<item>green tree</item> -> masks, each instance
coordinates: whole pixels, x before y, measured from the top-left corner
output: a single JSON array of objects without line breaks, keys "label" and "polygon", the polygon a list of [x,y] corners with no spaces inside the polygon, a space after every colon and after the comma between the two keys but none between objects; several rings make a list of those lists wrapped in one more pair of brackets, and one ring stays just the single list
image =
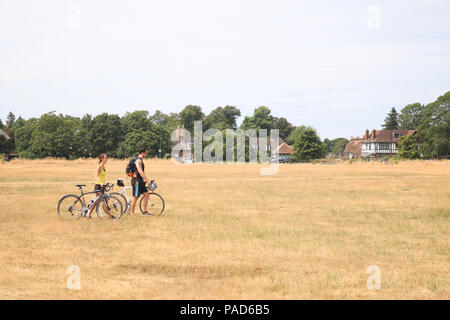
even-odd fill
[{"label": "green tree", "polygon": [[425,106],[422,119],[419,125],[418,133],[419,137],[419,153],[423,155],[426,158],[444,158],[449,156],[450,152],[450,91],[449,91],[435,101]]},{"label": "green tree", "polygon": [[33,153],[31,149],[32,141],[32,134],[34,129],[36,125],[37,119],[33,118],[28,120],[22,125],[15,129],[15,148],[21,157],[26,153],[26,157],[30,157],[35,158],[33,157],[39,156]]},{"label": "green tree", "polygon": [[348,144],[349,140],[345,138],[338,138],[331,140],[334,142],[333,145],[331,152],[334,154],[338,154],[343,152],[344,151],[347,144]]},{"label": "green tree", "polygon": [[306,127],[303,131],[298,137],[295,141],[293,146],[294,150],[293,157],[294,161],[307,161],[320,158],[324,155],[325,146],[320,139],[316,131],[310,127]]},{"label": "green tree", "polygon": [[413,130],[418,128],[423,114],[424,109],[424,105],[423,105],[419,103],[415,103],[407,105],[403,108],[398,116],[399,128],[405,130]]},{"label": "green tree", "polygon": [[236,119],[241,116],[240,110],[234,106],[228,106],[222,107],[218,107],[205,117],[204,124],[204,129],[206,130],[212,128],[222,131],[228,129],[237,129]]},{"label": "green tree", "polygon": [[246,130],[251,129],[255,129],[257,132],[261,129],[265,129],[269,131],[276,128],[276,118],[271,114],[271,110],[264,106],[260,106],[254,110],[253,116],[247,116],[245,117],[241,126],[241,129]]},{"label": "green tree", "polygon": [[106,113],[103,113],[98,115],[92,119],[91,129],[91,133],[92,153],[95,158],[100,154],[103,153],[110,155],[112,157],[116,157],[119,144],[122,139],[121,120],[119,116],[114,114],[110,115]]},{"label": "green tree", "polygon": [[200,106],[192,105],[187,105],[180,113],[180,119],[182,124],[184,124],[185,128],[185,129],[189,131],[192,136],[194,131],[194,122],[196,121],[203,120],[205,116],[202,111]]},{"label": "green tree", "polygon": [[14,125],[16,117],[15,116],[12,112],[9,112],[7,117],[6,124],[9,128],[12,128]]},{"label": "green tree", "polygon": [[179,126],[181,125],[181,122],[180,117],[178,113],[174,113],[166,114],[160,111],[161,110],[156,110],[154,114],[149,118],[152,124],[158,125],[162,126],[165,130],[171,133]]},{"label": "green tree", "polygon": [[91,114],[85,114],[80,121],[80,127],[79,132],[76,132],[77,136],[79,140],[78,157],[95,157],[93,150],[93,136],[92,132],[93,120]]},{"label": "green tree", "polygon": [[286,141],[289,145],[293,145],[294,144],[297,139],[298,141],[298,139],[301,134],[307,127],[303,125],[296,127],[295,128],[287,138]]},{"label": "green tree", "polygon": [[286,118],[282,117],[281,117],[276,120],[276,127],[279,131],[279,137],[284,140],[286,140],[293,131],[295,128]]},{"label": "green tree", "polygon": [[398,145],[398,154],[401,158],[408,159],[414,159],[419,158],[418,143],[417,137],[414,135],[408,135],[400,137],[400,141]]},{"label": "green tree", "polygon": [[42,115],[33,125],[33,129],[31,134],[30,147],[26,150],[35,155],[41,157],[62,157],[70,159],[76,158],[79,154],[79,141],[77,133],[80,127],[80,119],[72,116],[64,116],[61,114],[57,115],[52,112]]},{"label": "green tree", "polygon": [[326,147],[326,149],[327,153],[331,153],[336,154],[340,153],[344,151],[346,145],[348,144],[349,140],[345,138],[339,137],[341,138],[336,138],[331,140],[327,138],[323,141]]},{"label": "green tree", "polygon": [[132,131],[127,134],[124,141],[120,143],[117,154],[121,158],[126,158],[138,156],[140,147],[147,147],[149,150],[149,155],[155,156],[159,147],[159,141],[158,137],[154,132],[150,130],[144,131]]},{"label": "green tree", "polygon": [[388,114],[384,121],[385,121],[383,125],[382,124],[383,129],[388,130],[395,130],[399,128],[398,117],[398,113],[394,107],[393,107],[389,113]]}]

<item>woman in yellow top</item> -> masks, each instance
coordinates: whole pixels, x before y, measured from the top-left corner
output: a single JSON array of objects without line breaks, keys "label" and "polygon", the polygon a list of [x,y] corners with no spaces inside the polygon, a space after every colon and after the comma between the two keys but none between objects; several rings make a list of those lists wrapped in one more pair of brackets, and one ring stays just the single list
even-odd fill
[{"label": "woman in yellow top", "polygon": [[[94,191],[97,191],[97,195],[98,197],[101,193],[102,187],[107,184],[106,183],[106,170],[105,165],[108,159],[107,155],[105,154],[100,154],[98,158],[99,158],[99,163],[97,166],[95,174],[95,187]],[[113,218],[108,208],[103,204],[104,206],[103,208],[106,213],[112,218]],[[89,218],[91,215],[95,208],[97,204],[97,202],[91,209],[89,214]]]},{"label": "woman in yellow top", "polygon": [[100,154],[98,158],[99,158],[99,163],[96,169],[95,178],[95,191],[101,191],[102,186],[106,185],[106,170],[105,165],[108,159],[106,154]]}]

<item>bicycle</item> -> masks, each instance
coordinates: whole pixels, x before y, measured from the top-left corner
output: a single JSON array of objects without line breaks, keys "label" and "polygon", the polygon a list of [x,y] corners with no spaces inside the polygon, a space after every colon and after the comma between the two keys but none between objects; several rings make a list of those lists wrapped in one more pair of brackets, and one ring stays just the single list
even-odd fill
[{"label": "bicycle", "polygon": [[[57,210],[59,217],[65,220],[75,220],[82,217],[87,218],[91,208],[96,205],[96,212],[99,219],[101,219],[106,215],[103,211],[107,208],[113,217],[113,220],[118,220],[121,216],[123,212],[123,207],[121,201],[114,196],[107,193],[113,188],[114,184],[110,184],[108,183],[98,191],[84,192],[83,189],[86,185],[79,184],[75,186],[80,189],[81,195],[79,196],[72,194],[63,196],[59,201],[57,206]],[[90,201],[87,206],[85,196],[91,194],[95,194],[100,191],[100,195]]]},{"label": "bicycle", "polygon": [[[153,179],[149,187],[149,197],[147,207],[147,212],[151,215],[160,216],[164,212],[165,206],[165,202],[163,198],[160,194],[154,192],[158,187],[155,181]],[[127,189],[132,189],[132,186],[125,186],[124,183],[125,178],[118,178],[117,181],[117,185],[122,188],[119,194],[118,192],[110,193],[120,199],[123,207],[125,208],[124,211],[129,213],[131,205],[131,198],[128,196]],[[144,213],[143,206],[143,201],[144,197],[141,195],[139,202],[139,206],[141,213]]]}]

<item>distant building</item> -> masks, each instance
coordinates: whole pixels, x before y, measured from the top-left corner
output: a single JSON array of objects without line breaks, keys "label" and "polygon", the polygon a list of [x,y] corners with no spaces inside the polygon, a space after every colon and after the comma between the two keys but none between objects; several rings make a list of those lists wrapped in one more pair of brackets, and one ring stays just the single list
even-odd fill
[{"label": "distant building", "polygon": [[291,161],[292,153],[293,155],[294,151],[292,147],[290,146],[285,142],[281,140],[282,141],[278,148],[278,155],[279,161],[283,162],[287,162]]},{"label": "distant building", "polygon": [[401,137],[408,135],[414,135],[418,130],[377,130],[373,129],[370,133],[367,128],[362,139],[357,138],[350,141],[345,148],[344,155],[349,158],[357,157],[368,158],[379,158],[383,156],[391,156],[396,155],[398,151],[397,147]]},{"label": "distant building", "polygon": [[176,133],[176,137],[178,145],[178,152],[176,157],[179,161],[184,162],[192,162],[193,159],[191,149],[192,151],[193,143],[193,138],[192,136],[189,140],[187,135],[186,132],[187,131],[184,127],[184,125],[181,126],[177,126]]},{"label": "distant building", "polygon": [[344,152],[344,157],[347,158],[351,159],[353,158],[357,158],[361,157],[361,138],[360,140],[359,137],[355,139],[351,139],[346,146]]},{"label": "distant building", "polygon": [[[278,159],[273,159],[273,156],[272,159],[273,161],[288,162],[291,160],[292,155],[294,151],[293,148],[280,138],[278,141],[278,145],[277,149],[278,155]],[[271,143],[270,138],[266,137],[268,138],[259,138],[255,140],[254,144],[251,145],[254,149],[259,151],[262,152],[268,153],[272,153],[272,147]]]}]

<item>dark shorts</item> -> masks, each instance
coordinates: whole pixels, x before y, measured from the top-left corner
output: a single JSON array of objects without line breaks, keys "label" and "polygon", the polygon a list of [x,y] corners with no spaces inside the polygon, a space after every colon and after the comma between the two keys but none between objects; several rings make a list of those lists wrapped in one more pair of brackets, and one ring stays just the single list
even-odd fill
[{"label": "dark shorts", "polygon": [[102,188],[100,184],[95,184],[94,192],[95,191],[101,192]]},{"label": "dark shorts", "polygon": [[144,181],[140,179],[132,178],[131,185],[132,183],[132,196],[134,197],[138,197],[142,194],[146,192],[148,192],[148,190],[146,186]]}]

